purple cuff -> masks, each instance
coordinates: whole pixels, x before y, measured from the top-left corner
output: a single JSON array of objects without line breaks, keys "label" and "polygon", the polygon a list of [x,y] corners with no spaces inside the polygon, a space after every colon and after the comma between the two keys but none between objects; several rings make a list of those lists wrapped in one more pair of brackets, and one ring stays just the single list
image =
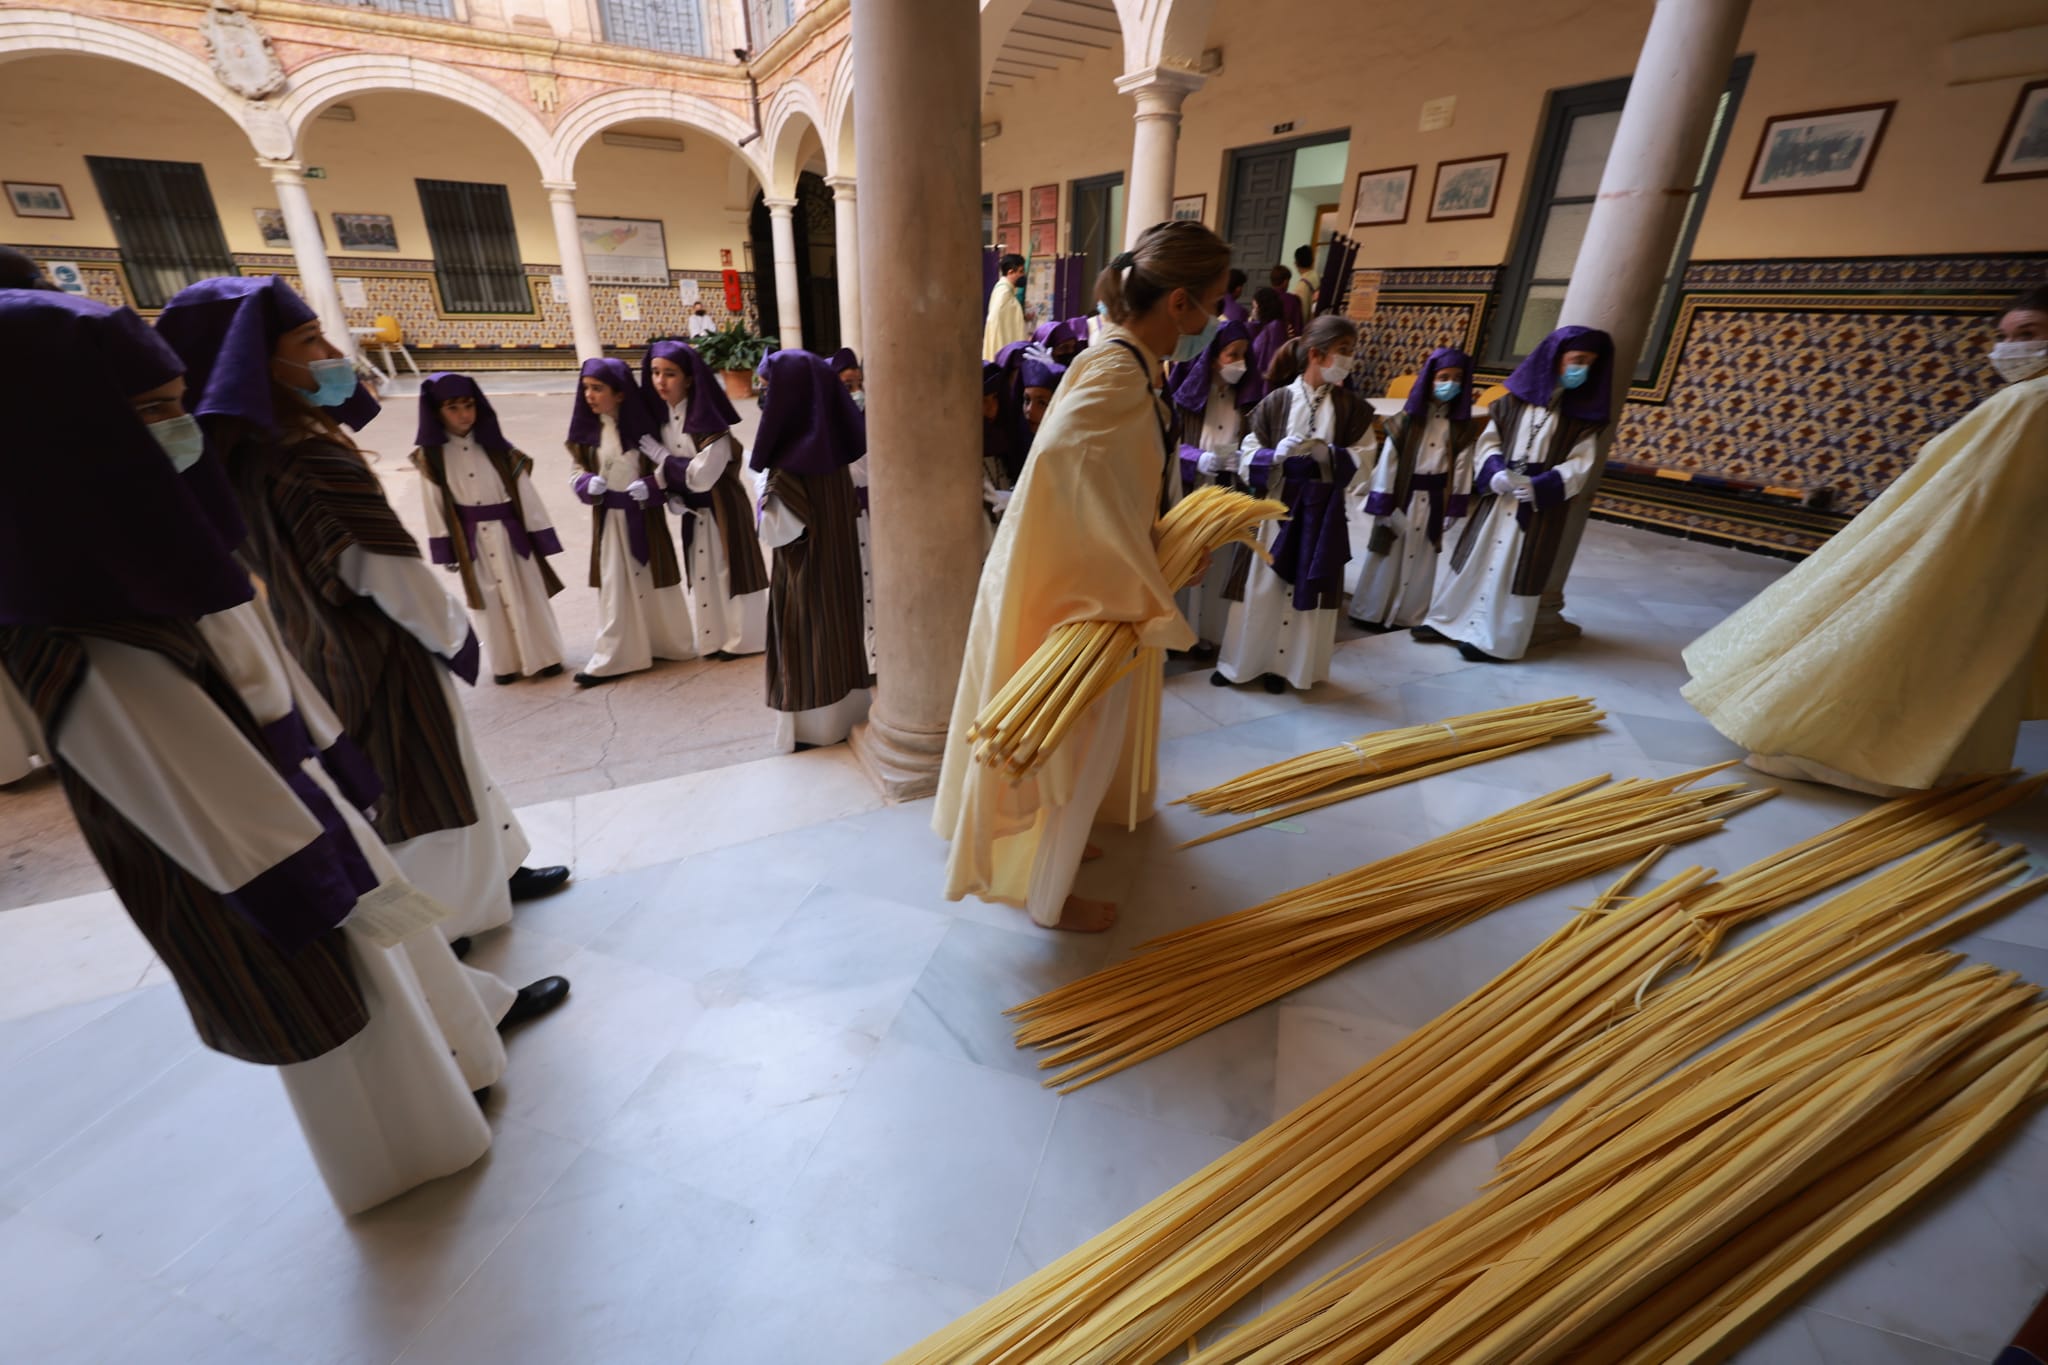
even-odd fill
[{"label": "purple cuff", "polygon": [[1255,452],[1246,480],[1255,494],[1262,497],[1266,495],[1270,482],[1270,477],[1276,454],[1275,449],[1265,448]]},{"label": "purple cuff", "polygon": [[1539,508],[1552,508],[1562,505],[1567,499],[1562,475],[1556,469],[1548,469],[1531,476],[1531,481],[1534,503]]},{"label": "purple cuff", "polygon": [[1381,517],[1390,515],[1396,510],[1392,492],[1380,490],[1369,493],[1364,504],[1364,513],[1369,516]]},{"label": "purple cuff", "polygon": [[549,527],[536,531],[529,532],[529,540],[534,551],[543,556],[550,556],[562,553],[562,546],[555,528]]},{"label": "purple cuff", "polygon": [[1446,515],[1446,520],[1457,520],[1468,514],[1471,494],[1452,494],[1447,498]]},{"label": "purple cuff", "polygon": [[670,454],[663,462],[661,468],[662,480],[670,494],[681,497],[687,488],[687,473],[693,458]]},{"label": "purple cuff", "polygon": [[480,642],[475,630],[470,630],[464,643],[453,656],[447,657],[444,661],[451,672],[467,684],[474,685],[479,675],[480,661]]},{"label": "purple cuff", "polygon": [[437,565],[452,565],[456,563],[452,545],[452,538],[443,536],[429,538],[429,561]]},{"label": "purple cuff", "polygon": [[588,505],[598,505],[602,500],[603,495],[596,495],[588,492],[589,483],[594,476],[589,473],[578,474],[573,486],[574,491],[579,499]]},{"label": "purple cuff", "polygon": [[353,848],[352,836],[327,830],[310,844],[222,898],[229,908],[286,953],[295,953],[340,924],[354,908],[359,894],[343,856],[342,842]]},{"label": "purple cuff", "polygon": [[1494,475],[1506,471],[1507,461],[1499,452],[1488,458],[1481,466],[1475,478],[1474,486],[1476,490],[1491,491],[1491,482]]},{"label": "purple cuff", "polygon": [[384,791],[383,783],[360,748],[343,734],[330,746],[319,753],[320,762],[330,778],[346,798],[360,810],[367,811],[374,806]]}]

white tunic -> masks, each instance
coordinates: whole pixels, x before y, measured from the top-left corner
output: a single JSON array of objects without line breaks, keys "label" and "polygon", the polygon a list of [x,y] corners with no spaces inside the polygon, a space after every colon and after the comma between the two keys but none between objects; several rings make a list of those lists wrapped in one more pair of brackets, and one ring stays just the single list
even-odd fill
[{"label": "white tunic", "polygon": [[[492,1136],[470,1092],[496,1081],[504,1068],[504,1051],[492,1021],[436,929],[426,929],[391,949],[360,932],[353,917],[342,926],[370,1022],[347,1043],[315,1059],[277,1068],[330,1194],[344,1214],[362,1211],[471,1164],[487,1151]],[[186,675],[159,654],[110,641],[83,637],[91,667],[66,713],[56,753],[176,864],[216,891],[232,891],[309,843],[320,827],[263,757]],[[265,610],[253,603],[200,622],[210,646],[259,722],[275,721],[296,704],[316,744],[330,744],[339,727],[279,642]],[[313,760],[303,769],[328,795],[381,884],[377,896],[417,897],[372,831]]]},{"label": "white tunic", "polygon": [[[508,527],[500,520],[479,523],[471,555],[474,579],[484,604],[476,623],[492,675],[530,675],[564,661],[562,640],[541,575],[538,555],[522,557],[514,551]],[[507,492],[497,469],[482,446],[466,436],[450,437],[443,449],[443,466],[449,492],[457,504],[480,506],[516,501],[529,536],[552,530],[552,524],[527,475],[520,475],[516,492]],[[429,536],[438,539],[462,534],[462,526],[446,526],[445,505],[439,489],[422,479],[422,491]]]},{"label": "white tunic", "polygon": [[[32,711],[11,685],[0,686],[0,787],[26,778],[43,754],[43,742],[39,725]],[[7,681],[1,676],[0,684]]]},{"label": "white tunic", "polygon": [[[1297,689],[1305,690],[1328,678],[1339,614],[1337,608],[1302,610],[1293,606],[1293,586],[1281,579],[1261,557],[1253,557],[1242,600],[1231,605],[1217,670],[1233,683],[1250,683],[1270,673],[1281,677]],[[1325,477],[1329,476],[1336,409],[1326,384],[1311,392],[1300,378],[1290,387],[1294,394],[1286,435],[1300,436],[1321,442],[1301,453],[1313,455]],[[1256,433],[1246,434],[1241,449],[1241,473],[1248,478],[1259,447]],[[1283,475],[1277,459],[1269,475],[1268,496],[1278,498]],[[1261,544],[1270,552],[1282,523],[1268,523],[1261,530]]]},{"label": "white tunic", "polygon": [[[863,505],[857,515],[856,528],[862,579],[864,640],[867,667],[870,674],[875,673],[877,657],[871,543],[871,518],[867,508]],[[848,466],[849,475],[858,491],[864,494],[868,486],[869,456],[865,454]]]},{"label": "white tunic", "polygon": [[[683,490],[669,487],[664,475],[660,480],[673,496],[670,509],[680,517],[694,518],[689,553],[683,566],[696,652],[706,656],[720,652],[736,655],[756,654],[766,650],[767,589],[737,597],[732,594],[730,554],[714,517],[685,508],[678,497]],[[690,461],[684,481],[690,493],[707,493],[738,457],[737,444],[729,431],[698,451],[694,438],[681,428],[682,408],[673,408],[660,438],[668,451]]]},{"label": "white tunic", "polygon": [[[1183,612],[1196,633],[1199,642],[1214,645],[1223,638],[1232,604],[1224,596],[1232,570],[1233,556],[1226,554],[1214,556],[1209,572],[1201,582],[1184,589],[1176,596]],[[1212,377],[1211,391],[1205,411],[1199,446],[1203,452],[1222,456],[1235,465],[1244,425],[1243,415],[1236,403],[1234,390],[1218,377]],[[1213,478],[1197,475],[1192,486],[1197,487],[1213,482]]]},{"label": "white tunic", "polygon": [[[604,517],[599,562],[601,624],[592,655],[582,671],[594,677],[616,676],[650,668],[656,658],[686,661],[697,657],[687,602],[680,585],[656,589],[650,568],[633,558],[625,518],[640,512],[611,508]],[[640,451],[623,452],[615,418],[603,417],[598,473],[612,491],[623,493],[641,476]]]},{"label": "white tunic", "polygon": [[[1480,509],[1474,548],[1462,571],[1453,570],[1447,562],[1426,622],[1445,636],[1504,660],[1520,659],[1527,650],[1541,596],[1511,593],[1516,564],[1526,538],[1517,518],[1518,501],[1510,496],[1494,496]],[[1558,424],[1555,411],[1531,404],[1523,408],[1507,458],[1513,465],[1540,461],[1554,439]],[[1598,433],[1588,433],[1554,469],[1562,481],[1566,501],[1577,496],[1586,485],[1596,458]],[[1489,458],[1502,452],[1497,428],[1490,422],[1479,437],[1473,457],[1476,468],[1483,468]],[[1481,487],[1474,492],[1482,497],[1490,490]]]},{"label": "white tunic", "polygon": [[[1367,540],[1354,539],[1354,559],[1362,562],[1349,611],[1353,619],[1368,624],[1410,627],[1421,624],[1429,613],[1441,549],[1427,535],[1430,496],[1422,489],[1412,489],[1407,506],[1383,516],[1365,518]],[[1471,491],[1473,451],[1469,449],[1454,459],[1451,449],[1451,427],[1444,404],[1432,402],[1416,455],[1413,474],[1450,476],[1440,495],[1443,502]],[[1366,493],[1392,494],[1399,462],[1394,441],[1389,437],[1384,443]],[[1371,532],[1383,525],[1397,538],[1386,554],[1372,554],[1367,548]],[[1443,535],[1452,536],[1456,524],[1446,520]]]}]

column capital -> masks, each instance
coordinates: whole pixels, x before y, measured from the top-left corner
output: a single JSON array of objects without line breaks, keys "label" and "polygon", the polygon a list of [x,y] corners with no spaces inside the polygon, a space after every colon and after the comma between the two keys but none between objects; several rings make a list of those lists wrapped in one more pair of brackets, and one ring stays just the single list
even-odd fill
[{"label": "column capital", "polygon": [[1114,82],[1119,93],[1136,96],[1142,114],[1149,103],[1160,111],[1177,114],[1186,97],[1200,88],[1207,79],[1202,73],[1177,67],[1161,65],[1124,74]]},{"label": "column capital", "polygon": [[798,204],[798,200],[793,197],[764,196],[764,204],[769,209],[771,216],[782,217],[790,217]]},{"label": "column capital", "polygon": [[852,200],[856,199],[857,181],[853,176],[829,176],[824,178],[824,182],[833,192],[835,200]]},{"label": "column capital", "polygon": [[542,186],[553,202],[572,202],[577,185],[575,181],[542,180]]},{"label": "column capital", "polygon": [[303,183],[304,177],[305,163],[295,160],[279,160],[257,157],[257,164],[267,172],[274,183],[282,184]]}]

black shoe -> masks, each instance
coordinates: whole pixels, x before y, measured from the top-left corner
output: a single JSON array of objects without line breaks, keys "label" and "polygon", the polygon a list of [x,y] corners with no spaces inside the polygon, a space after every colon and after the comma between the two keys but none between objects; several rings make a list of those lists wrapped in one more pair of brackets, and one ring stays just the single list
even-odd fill
[{"label": "black shoe", "polygon": [[543,978],[520,989],[508,1011],[498,1024],[498,1029],[502,1032],[520,1024],[536,1019],[556,1009],[569,997],[570,983],[567,978],[558,975]]},{"label": "black shoe", "polygon": [[473,1092],[473,1097],[480,1109],[486,1107],[491,1093],[491,1086],[486,1086]]},{"label": "black shoe", "polygon": [[1261,685],[1268,694],[1279,695],[1287,690],[1287,682],[1283,677],[1273,674],[1266,674],[1261,677]]},{"label": "black shoe", "polygon": [[1219,688],[1233,686],[1232,682],[1221,670],[1212,672],[1210,679],[1211,685]]},{"label": "black shoe", "polygon": [[455,958],[459,961],[466,960],[470,953],[473,946],[473,940],[468,936],[461,936],[449,941],[449,947]]},{"label": "black shoe", "polygon": [[708,655],[707,658],[714,661],[734,661],[741,656],[722,650],[717,650]]},{"label": "black shoe", "polygon": [[1370,635],[1381,635],[1396,632],[1400,627],[1387,623],[1375,623],[1359,621],[1354,618],[1353,624]]},{"label": "black shoe", "polygon": [[1410,629],[1410,635],[1416,641],[1426,643],[1439,643],[1450,644],[1455,642],[1441,632],[1428,625],[1419,625]]},{"label": "black shoe", "polygon": [[571,875],[570,868],[563,866],[549,866],[540,868],[520,867],[509,880],[510,898],[516,902],[536,899],[556,892],[569,882]]},{"label": "black shoe", "polygon": [[588,688],[616,681],[617,675],[599,677],[582,672],[578,672],[573,677],[574,682],[580,687]]},{"label": "black shoe", "polygon": [[508,685],[519,680],[520,675],[515,673],[493,675],[493,683],[501,686]]},{"label": "black shoe", "polygon": [[1503,664],[1511,661],[1487,653],[1468,643],[1459,643],[1457,647],[1461,657],[1470,662]]},{"label": "black shoe", "polygon": [[801,753],[815,750],[823,746],[813,743],[798,741],[794,743],[794,752]]},{"label": "black shoe", "polygon": [[564,670],[562,663],[554,663],[538,671],[534,676],[541,678],[550,678],[561,675]]},{"label": "black shoe", "polygon": [[1190,660],[1201,662],[1215,661],[1220,652],[1220,647],[1216,644],[1205,642],[1200,642],[1186,653]]}]

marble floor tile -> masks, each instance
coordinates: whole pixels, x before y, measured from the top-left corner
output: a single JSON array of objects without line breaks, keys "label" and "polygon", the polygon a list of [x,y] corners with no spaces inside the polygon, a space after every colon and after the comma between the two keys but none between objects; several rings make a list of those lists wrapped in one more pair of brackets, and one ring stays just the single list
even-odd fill
[{"label": "marble floor tile", "polygon": [[515,934],[533,934],[580,947],[589,945],[626,916],[657,899],[675,870],[672,861],[608,875],[575,875],[563,889],[551,895],[515,904],[513,921],[504,932]]},{"label": "marble floor tile", "polygon": [[643,871],[656,874],[631,909],[605,929],[592,945],[600,952],[691,982],[714,972],[730,972],[744,967],[789,920],[817,884],[810,876],[783,870],[778,864],[749,867],[703,855]]},{"label": "marble floor tile", "polygon": [[1733,1358],[1740,1365],[1828,1365],[1808,1326],[1809,1313],[1795,1306],[1786,1310]]},{"label": "marble floor tile", "polygon": [[[1803,1314],[1804,1325],[1813,1339],[1823,1365],[1974,1365],[1990,1357],[1952,1350],[1821,1312]],[[2016,1322],[2004,1335],[2017,1328]]]},{"label": "marble floor tile", "polygon": [[785,1215],[838,1253],[873,1259],[989,1294],[997,1288],[1059,1104],[1058,1098],[1027,1080],[892,1041],[883,1043],[846,1099],[783,1207]]},{"label": "marble floor tile", "polygon": [[593,1148],[675,1181],[756,1210],[775,1208],[792,1186],[876,1048],[877,1040],[746,999],[706,1009],[678,1046],[593,1138]]},{"label": "marble floor tile", "polygon": [[1003,1011],[1101,966],[1106,946],[1098,936],[1051,933],[1028,935],[1009,932],[962,920],[952,923],[889,1030],[888,1038],[1039,1081],[1047,1074],[1038,1067],[1040,1052],[1018,1049],[1012,1040],[1015,1023]]},{"label": "marble floor tile", "polygon": [[[575,845],[574,802],[567,799],[548,799],[518,806],[516,814],[530,845],[526,866],[570,865],[573,869]],[[501,790],[507,790],[502,779],[494,772],[492,777],[500,781]]]},{"label": "marble floor tile", "polygon": [[938,914],[827,886],[816,889],[732,981],[738,993],[837,1027],[881,1037],[898,1013],[949,927],[949,920]]},{"label": "marble floor tile", "polygon": [[0,1075],[19,1062],[89,1023],[118,1006],[128,997],[124,994],[101,997],[0,1021]]},{"label": "marble floor tile", "polygon": [[1278,1035],[1278,1006],[1268,1004],[1199,1035],[1166,1052],[1092,1084],[1083,1091],[1092,1101],[1199,1133],[1238,1141],[1263,1129],[1273,1118],[1272,1076]]},{"label": "marble floor tile", "polygon": [[754,1233],[752,1215],[735,1205],[593,1152],[584,1152],[539,1200],[399,1360],[409,1365],[434,1365],[454,1361],[588,1361],[614,1365],[672,1365],[689,1357],[718,1312]]},{"label": "marble floor tile", "polygon": [[134,990],[156,956],[111,891],[99,891],[0,913],[0,1021]]},{"label": "marble floor tile", "polygon": [[[387,1365],[427,1326],[579,1156],[577,1145],[523,1124],[501,1121],[495,1125],[493,1147],[485,1158],[465,1171],[433,1181],[366,1213],[344,1220],[318,1180],[305,1185],[281,1210],[266,1214],[241,1209],[159,1278],[182,1289],[183,1296],[298,1360],[326,1365]],[[454,1352],[434,1359],[457,1361],[519,1358]]]}]

